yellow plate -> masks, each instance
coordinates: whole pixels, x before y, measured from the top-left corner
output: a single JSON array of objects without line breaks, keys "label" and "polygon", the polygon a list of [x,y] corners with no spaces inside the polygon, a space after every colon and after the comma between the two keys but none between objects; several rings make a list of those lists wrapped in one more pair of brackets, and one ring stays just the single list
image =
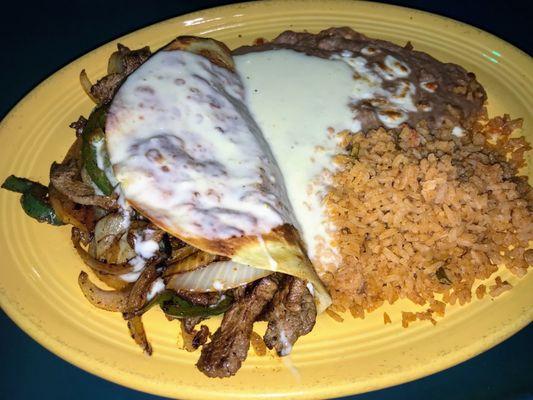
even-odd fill
[{"label": "yellow plate", "polygon": [[[188,353],[178,347],[178,323],[168,323],[156,309],[147,314],[146,327],[154,348],[154,357],[144,357],[130,338],[121,315],[94,309],[83,297],[76,284],[76,278],[82,264],[70,246],[68,227],[56,228],[36,223],[22,213],[15,194],[0,190],[0,252],[1,256],[0,304],[10,317],[39,343],[70,362],[97,375],[126,386],[155,394],[184,398],[259,398],[268,395],[285,398],[311,398],[337,396],[373,390],[415,379],[454,365],[496,345],[532,320],[533,275],[518,281],[505,271],[500,274],[515,285],[514,289],[493,300],[476,301],[464,307],[449,307],[446,317],[434,327],[427,323],[416,323],[406,330],[401,327],[400,311],[414,309],[408,303],[398,303],[373,313],[364,320],[354,320],[347,315],[345,323],[337,323],[324,314],[320,317],[313,332],[299,340],[291,357],[295,372],[273,356],[259,357],[251,354],[236,377],[224,380],[205,378],[194,366],[199,353]],[[74,136],[68,124],[82,114],[87,115],[92,106],[78,84],[78,72],[85,67],[92,78],[104,74],[107,59],[119,41],[133,48],[148,45],[155,49],[180,34],[213,36],[233,47],[260,37],[270,38],[285,29],[317,31],[322,28],[347,25],[369,35],[402,44],[410,40],[417,49],[426,51],[444,61],[456,62],[475,72],[488,91],[491,114],[506,113],[525,118],[526,133],[531,140],[532,113],[529,101],[533,98],[532,61],[527,55],[495,37],[472,27],[444,18],[404,8],[360,2],[279,1],[242,4],[212,9],[172,19],[141,30],[101,47],[67,66],[42,83],[17,105],[0,125],[0,179],[11,173],[47,182],[50,162],[62,158]],[[382,313],[386,309],[394,323],[384,326]]]}]

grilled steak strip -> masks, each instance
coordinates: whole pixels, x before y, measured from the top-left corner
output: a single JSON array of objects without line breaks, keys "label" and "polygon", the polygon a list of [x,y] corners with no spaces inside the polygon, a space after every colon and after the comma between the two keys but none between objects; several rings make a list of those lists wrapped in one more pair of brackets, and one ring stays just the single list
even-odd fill
[{"label": "grilled steak strip", "polygon": [[99,104],[107,104],[112,100],[116,91],[124,79],[134,71],[150,57],[151,53],[148,47],[146,47],[136,50],[130,50],[128,47],[118,44],[118,52],[120,55],[120,71],[106,75],[95,83],[90,90],[92,96],[98,100]]},{"label": "grilled steak strip", "polygon": [[[207,341],[209,331],[206,326],[202,325],[199,332],[194,328],[202,321],[206,319],[205,317],[187,317],[181,319],[184,329],[188,334],[195,335],[195,339],[197,344],[196,349]],[[207,306],[214,305],[220,301],[220,294],[215,292],[211,293],[196,293],[183,290],[184,291],[177,291],[177,294],[184,299],[196,305]],[[235,293],[234,289],[231,293]]]},{"label": "grilled steak strip", "polygon": [[194,337],[192,341],[192,346],[196,349],[206,343],[209,336],[209,330],[207,326],[205,325],[201,325],[200,330],[196,332],[195,331]]},{"label": "grilled steak strip", "polygon": [[264,338],[266,346],[270,349],[274,348],[280,356],[288,355],[291,351],[293,345],[299,337],[304,335],[310,332],[315,324],[317,313],[313,297],[306,286],[306,282],[300,279],[290,276],[285,276],[280,285],[280,289],[275,294],[272,301],[269,305],[265,314],[265,318],[268,322],[268,326]]},{"label": "grilled steak strip", "polygon": [[210,306],[218,303],[221,299],[221,295],[217,292],[200,293],[192,292],[185,290],[180,290],[175,292],[182,298],[188,301],[193,304],[197,305],[206,306]]},{"label": "grilled steak strip", "polygon": [[262,279],[256,284],[247,286],[244,296],[238,297],[233,305],[224,315],[221,325],[214,334],[211,342],[203,346],[201,355],[197,365],[198,369],[210,377],[228,377],[234,375],[241,366],[242,362],[246,359],[250,343],[250,338],[254,323],[265,307],[272,299],[278,288],[278,276],[269,276]]}]

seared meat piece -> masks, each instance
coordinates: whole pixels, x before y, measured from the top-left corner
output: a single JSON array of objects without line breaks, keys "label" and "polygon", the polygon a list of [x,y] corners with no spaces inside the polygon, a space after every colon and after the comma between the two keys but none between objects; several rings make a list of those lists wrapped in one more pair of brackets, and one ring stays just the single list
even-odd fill
[{"label": "seared meat piece", "polygon": [[200,326],[200,330],[196,332],[192,341],[192,347],[196,349],[206,343],[209,336],[209,330],[207,326],[205,325]]},{"label": "seared meat piece", "polygon": [[183,348],[189,352],[193,352],[197,350],[200,346],[204,345],[209,337],[209,328],[205,325],[201,325],[200,329],[196,331],[195,326],[205,318],[199,317],[195,318],[186,318],[180,319],[182,339],[183,341]]},{"label": "seared meat piece", "polygon": [[118,54],[120,61],[115,67],[114,71],[96,82],[90,89],[91,95],[97,100],[99,104],[106,104],[111,101],[116,91],[124,79],[126,77],[134,71],[151,56],[150,48],[146,47],[131,51],[128,47],[118,44],[118,51],[114,55]]},{"label": "seared meat piece", "polygon": [[194,317],[186,318],[180,319],[184,347],[187,351],[192,352],[199,348],[200,346],[204,345],[209,337],[209,330],[206,325],[202,325],[199,330],[195,330],[195,326],[205,318],[201,317]]},{"label": "seared meat piece", "polygon": [[217,292],[198,293],[185,290],[175,291],[179,296],[187,301],[196,305],[207,306],[216,304],[221,301],[221,294]]},{"label": "seared meat piece", "polygon": [[264,338],[266,346],[270,349],[275,348],[279,356],[288,355],[291,351],[293,345],[299,337],[310,332],[315,324],[317,313],[313,297],[306,286],[306,282],[298,278],[290,276],[285,276],[278,291],[275,295],[266,312],[265,319],[269,321],[267,329]]},{"label": "seared meat piece", "polygon": [[[205,319],[204,317],[190,317],[181,319],[182,326],[185,333],[193,336],[189,346],[194,350],[205,344],[209,336],[209,330],[207,326],[203,325],[201,326],[199,331],[195,330],[195,326]],[[216,304],[220,302],[225,294],[215,293],[196,293],[185,291],[177,291],[177,294],[184,299],[196,305],[208,306]],[[226,293],[232,293],[232,296],[236,297],[235,293],[240,291],[240,289],[236,289]]]},{"label": "seared meat piece", "polygon": [[121,44],[117,44],[118,51],[121,56],[121,61],[122,73],[126,75],[130,74],[134,71],[151,56],[151,52],[148,46],[135,50],[131,50],[127,47]]},{"label": "seared meat piece", "polygon": [[228,377],[234,375],[240,367],[242,362],[246,359],[254,322],[263,311],[264,307],[270,302],[278,288],[277,275],[262,278],[258,283],[247,286],[244,297],[239,297],[225,314],[221,325],[212,337],[212,341],[203,347],[197,366],[204,374],[210,377]]},{"label": "seared meat piece", "polygon": [[75,203],[85,205],[92,205],[97,206],[106,210],[114,210],[118,208],[116,198],[110,196],[96,195],[93,187],[83,182],[81,178],[77,159],[72,159],[60,164],[54,162],[51,166],[50,177],[51,184],[62,194]]},{"label": "seared meat piece", "polygon": [[246,285],[235,288],[235,289],[232,290],[232,294],[234,298],[235,301],[240,300],[246,295],[246,291],[247,287]]},{"label": "seared meat piece", "polygon": [[117,73],[113,73],[105,76],[97,81],[90,89],[91,95],[97,100],[99,104],[105,104],[109,103],[112,99],[115,93],[125,76],[125,75]]},{"label": "seared meat piece", "polygon": [[[175,292],[182,298],[196,305],[207,306],[216,304],[220,302],[224,293],[220,294],[215,292],[211,293],[196,293],[183,290]],[[204,317],[188,317],[184,318],[179,318],[183,325],[185,332],[189,334],[195,334],[195,326],[199,324],[202,320],[207,319]],[[235,293],[240,289],[236,289],[225,293],[227,293],[231,293],[235,298]]]},{"label": "seared meat piece", "polygon": [[81,116],[80,116],[77,121],[73,122],[69,125],[69,127],[75,130],[77,138],[78,136],[79,138],[82,134],[83,130],[85,127],[87,123],[87,119],[85,117]]},{"label": "seared meat piece", "polygon": [[[205,343],[208,337],[209,331],[206,326],[202,326],[198,332],[195,329],[196,325],[207,318],[203,317],[188,317],[180,319],[185,332],[191,335],[195,335],[193,342],[193,345],[198,344],[195,348],[197,348]],[[216,304],[221,301],[221,294],[216,292],[212,293],[197,293],[185,291],[177,291],[177,294],[182,298],[196,305],[207,306]]]}]

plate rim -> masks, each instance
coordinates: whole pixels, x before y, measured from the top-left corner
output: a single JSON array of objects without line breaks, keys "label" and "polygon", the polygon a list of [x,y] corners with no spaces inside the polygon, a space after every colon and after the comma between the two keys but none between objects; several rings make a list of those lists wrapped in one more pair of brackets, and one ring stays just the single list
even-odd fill
[{"label": "plate rim", "polygon": [[[72,352],[68,347],[46,334],[40,334],[38,328],[31,320],[18,312],[15,306],[8,302],[8,296],[0,292],[0,306],[9,318],[25,333],[50,352],[71,364],[98,377],[131,389],[160,396],[168,396],[168,392],[153,390],[154,386],[147,388],[145,384],[149,379],[137,377],[133,379],[125,373],[114,370],[99,369],[99,365],[95,364],[95,360]],[[22,96],[0,121],[0,134],[19,109],[49,83],[83,58],[93,53],[100,51],[109,44],[127,40],[140,32],[159,26],[197,17],[206,12],[215,13],[219,10],[262,7],[272,7],[278,4],[290,4],[313,3],[319,6],[325,2],[318,0],[264,0],[259,2],[249,1],[207,8],[162,20],[111,39],[76,58],[70,61],[41,81]],[[400,374],[391,375],[386,385],[374,388],[369,391],[383,389],[425,377],[452,367],[472,358],[496,346],[528,325],[533,318],[533,310],[524,314],[522,319],[513,321],[512,327],[504,332],[498,331],[489,336],[489,340],[480,345],[471,344],[463,349],[459,357],[448,357],[440,362],[433,364],[423,372],[406,369]],[[413,13],[441,22],[448,22],[481,35],[518,55],[533,66],[533,59],[523,50],[491,33],[463,22],[444,16],[408,7],[369,1],[331,0],[326,3],[335,7],[339,4],[349,5],[355,9],[360,5],[366,5],[379,9],[396,10]],[[315,388],[313,396],[338,396],[362,393],[349,390],[352,386],[348,383],[340,386]],[[190,386],[184,398],[199,398],[207,393]],[[310,393],[291,393],[291,398],[308,398]],[[211,398],[227,398],[226,395],[215,395],[209,391]],[[254,397],[260,397],[256,393]]]}]

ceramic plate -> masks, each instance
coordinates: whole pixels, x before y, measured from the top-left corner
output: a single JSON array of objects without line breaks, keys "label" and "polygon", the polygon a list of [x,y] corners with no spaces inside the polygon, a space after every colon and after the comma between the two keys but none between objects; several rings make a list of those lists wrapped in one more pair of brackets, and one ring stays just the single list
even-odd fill
[{"label": "ceramic plate", "polygon": [[[259,357],[251,353],[238,374],[230,379],[208,379],[193,366],[200,353],[188,353],[180,348],[178,322],[167,322],[160,311],[153,310],[145,316],[145,325],[154,349],[153,357],[144,356],[128,335],[126,325],[120,315],[95,309],[83,297],[77,285],[77,276],[83,265],[71,247],[68,227],[57,228],[34,222],[22,212],[15,194],[0,190],[0,251],[2,255],[0,274],[0,304],[9,316],[25,331],[44,346],[66,360],[101,377],[132,388],[169,397],[213,399],[263,398],[267,395],[282,398],[305,398],[332,397],[378,389],[422,377],[464,361],[504,340],[533,320],[533,275],[519,280],[503,270],[500,275],[515,285],[514,289],[495,299],[476,300],[464,307],[448,307],[446,317],[435,326],[424,322],[413,323],[407,330],[401,327],[401,312],[415,309],[406,301],[384,307],[361,320],[345,315],[345,323],[338,323],[326,315],[320,316],[313,332],[299,340],[287,365],[274,355]],[[508,113],[525,118],[524,133],[533,141],[531,126],[533,117],[530,101],[533,97],[532,61],[526,54],[493,36],[477,29],[452,20],[409,9],[363,2],[280,1],[248,3],[211,9],[175,18],[135,32],[92,51],[59,71],[37,87],[14,108],[0,125],[0,180],[12,173],[47,182],[50,162],[61,159],[75,137],[68,124],[82,114],[87,116],[93,106],[80,87],[77,75],[84,67],[92,78],[104,75],[108,57],[118,41],[132,48],[150,45],[153,50],[182,34],[211,36],[233,47],[250,42],[258,37],[271,38],[285,29],[317,31],[330,26],[349,26],[368,35],[402,44],[410,40],[416,49],[428,52],[443,61],[455,62],[474,72],[489,94],[490,114]],[[392,317],[392,324],[383,325],[384,310]],[[210,321],[212,328],[220,322]]]}]

